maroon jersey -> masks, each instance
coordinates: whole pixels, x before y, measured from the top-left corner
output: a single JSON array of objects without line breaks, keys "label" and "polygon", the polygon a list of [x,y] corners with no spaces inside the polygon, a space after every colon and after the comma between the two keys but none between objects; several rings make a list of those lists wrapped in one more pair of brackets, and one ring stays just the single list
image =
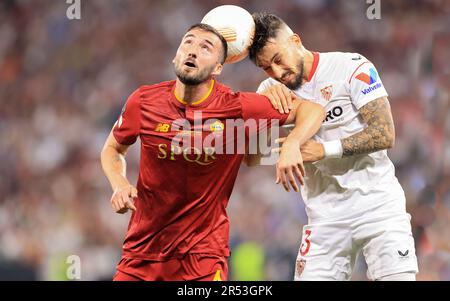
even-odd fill
[{"label": "maroon jersey", "polygon": [[[138,196],[135,200],[136,211],[132,214],[123,248],[123,258],[129,258],[162,261],[174,258],[179,258],[188,253],[199,253],[229,256],[229,220],[226,212],[226,208],[243,156],[242,152],[236,153],[240,137],[227,121],[256,119],[279,120],[280,126],[286,121],[287,114],[282,115],[274,109],[266,97],[255,93],[234,93],[227,87],[213,80],[209,95],[202,101],[186,104],[174,95],[175,81],[171,81],[149,86],[142,86],[131,94],[113,130],[116,140],[121,144],[133,144],[139,136],[141,143],[141,152],[139,178],[137,184]],[[201,143],[216,137],[215,143]],[[227,153],[225,147],[234,148],[233,153]],[[180,123],[191,127],[180,128]],[[217,141],[223,141],[222,147]],[[219,147],[224,149],[220,154]]]}]

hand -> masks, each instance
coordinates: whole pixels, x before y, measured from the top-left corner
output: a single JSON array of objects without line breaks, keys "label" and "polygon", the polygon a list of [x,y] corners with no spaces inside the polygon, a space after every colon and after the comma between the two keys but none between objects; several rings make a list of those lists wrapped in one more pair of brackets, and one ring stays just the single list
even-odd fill
[{"label": "hand", "polygon": [[324,148],[322,143],[319,143],[312,139],[311,139],[307,141],[300,147],[300,149],[305,163],[306,162],[315,162],[323,159],[325,156]]},{"label": "hand", "polygon": [[290,191],[288,180],[294,191],[298,192],[299,188],[296,182],[294,174],[303,186],[304,184],[304,180],[303,178],[305,174],[302,157],[299,146],[295,141],[291,142],[290,140],[286,139],[283,144],[281,148],[280,155],[276,168],[276,184],[279,184],[281,180],[281,182],[286,191]]},{"label": "hand", "polygon": [[259,94],[268,97],[273,107],[277,110],[282,114],[289,113],[292,108],[292,100],[295,96],[285,85],[281,84],[277,84],[268,88]]},{"label": "hand", "polygon": [[[321,160],[325,157],[324,148],[322,143],[319,143],[312,139],[310,139],[300,146],[300,149],[303,160],[303,162],[306,162],[310,163],[315,162]],[[286,139],[286,137],[282,138],[280,138],[275,141],[277,143],[283,143]],[[281,150],[281,148],[275,148],[271,151],[278,154]]]},{"label": "hand", "polygon": [[128,184],[128,185],[121,187],[115,189],[111,198],[111,204],[116,213],[123,214],[127,212],[130,209],[134,211],[137,209],[135,208],[133,200],[129,197],[133,198],[137,197],[137,191],[135,187],[131,185]]}]

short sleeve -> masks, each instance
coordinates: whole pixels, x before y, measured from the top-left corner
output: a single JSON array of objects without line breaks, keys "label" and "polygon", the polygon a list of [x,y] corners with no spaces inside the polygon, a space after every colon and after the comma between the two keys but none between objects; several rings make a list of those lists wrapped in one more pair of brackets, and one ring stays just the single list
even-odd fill
[{"label": "short sleeve", "polygon": [[350,93],[352,101],[355,106],[358,110],[365,105],[371,101],[383,97],[388,96],[383,84],[377,71],[374,65],[371,62],[367,61],[362,63],[354,69],[351,76],[349,80],[350,88]]},{"label": "short sleeve", "polygon": [[[241,92],[237,93],[241,103],[242,107],[242,116],[245,121],[252,119],[256,120],[258,125],[264,124],[257,121],[262,120],[267,120],[267,125],[271,126],[273,120],[279,120],[279,125],[283,125],[286,121],[289,115],[290,114],[282,114],[277,111],[272,105],[267,97],[256,93],[246,92]],[[259,125],[257,129],[261,130],[259,127]]]},{"label": "short sleeve", "polygon": [[139,89],[131,94],[124,105],[121,113],[113,128],[113,134],[116,139],[120,144],[129,145],[134,144],[136,140],[140,133],[141,114],[140,105],[140,94]]},{"label": "short sleeve", "polygon": [[257,93],[261,93],[262,92],[276,83],[273,79],[269,78],[267,78],[267,79],[261,82],[257,90]]}]

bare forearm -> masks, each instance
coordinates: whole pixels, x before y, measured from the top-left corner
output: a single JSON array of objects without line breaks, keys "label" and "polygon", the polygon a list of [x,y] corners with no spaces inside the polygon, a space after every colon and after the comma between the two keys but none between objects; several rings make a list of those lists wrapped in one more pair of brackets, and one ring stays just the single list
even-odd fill
[{"label": "bare forearm", "polygon": [[395,130],[389,104],[386,98],[380,98],[369,103],[361,108],[360,112],[363,119],[368,125],[364,130],[351,136],[341,140],[343,149],[343,156],[349,156],[357,154],[365,154],[387,149],[393,147],[395,139]]},{"label": "bare forearm", "polygon": [[322,124],[322,122],[325,117],[325,112],[323,108],[319,105],[314,103],[305,101],[300,104],[297,108],[295,114],[295,126],[288,136],[286,141],[291,141],[299,144],[299,146],[305,143],[309,139],[316,134]]},{"label": "bare forearm", "polygon": [[119,187],[130,184],[126,178],[126,163],[124,155],[118,152],[117,150],[110,146],[106,146],[103,150],[101,154],[101,161],[103,170],[110,183],[113,190]]}]

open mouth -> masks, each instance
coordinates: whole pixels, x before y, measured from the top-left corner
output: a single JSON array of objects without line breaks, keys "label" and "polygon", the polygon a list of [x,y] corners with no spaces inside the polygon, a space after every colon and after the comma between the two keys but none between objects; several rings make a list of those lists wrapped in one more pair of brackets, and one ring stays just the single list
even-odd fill
[{"label": "open mouth", "polygon": [[196,67],[195,63],[191,62],[192,61],[188,61],[184,63],[186,64],[185,65],[192,68],[196,68]]}]

